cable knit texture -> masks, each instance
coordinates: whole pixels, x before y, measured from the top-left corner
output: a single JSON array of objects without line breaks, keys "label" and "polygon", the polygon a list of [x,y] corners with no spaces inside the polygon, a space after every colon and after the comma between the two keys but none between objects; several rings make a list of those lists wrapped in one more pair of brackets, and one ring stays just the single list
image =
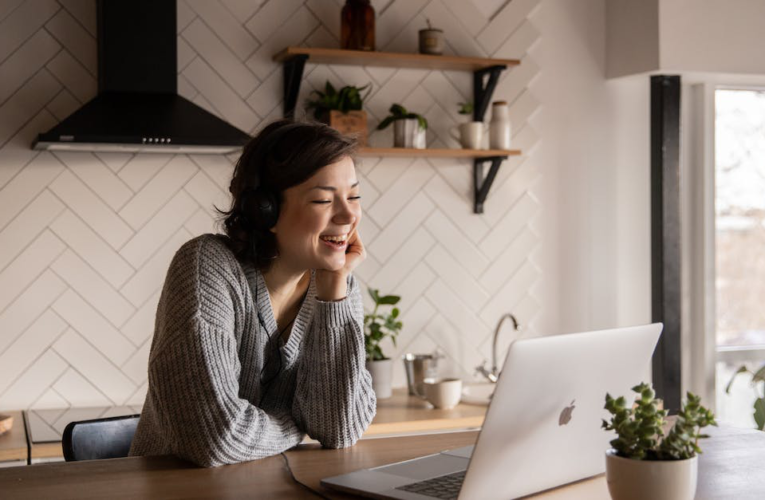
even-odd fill
[{"label": "cable knit texture", "polygon": [[[316,299],[315,273],[312,269],[310,285],[285,345],[279,333],[263,276],[251,263],[239,263],[220,235],[205,234],[186,243],[177,252],[169,269],[158,306],[148,368],[149,389],[129,455],[173,454],[205,467],[248,461],[280,453],[300,443],[306,433],[328,448],[353,446],[367,428],[376,412],[376,400],[365,364],[363,329],[363,308],[359,286],[350,274],[347,297],[340,302],[326,302]],[[266,330],[259,324],[258,311],[262,314]]]}]

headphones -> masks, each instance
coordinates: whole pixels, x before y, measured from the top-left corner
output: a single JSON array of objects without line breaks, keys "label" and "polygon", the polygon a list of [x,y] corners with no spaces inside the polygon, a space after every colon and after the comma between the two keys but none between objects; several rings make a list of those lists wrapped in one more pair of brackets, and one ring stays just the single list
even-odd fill
[{"label": "headphones", "polygon": [[305,127],[305,124],[297,122],[289,122],[266,137],[265,142],[257,148],[262,151],[261,156],[255,158],[255,170],[251,185],[245,188],[240,196],[238,211],[250,227],[262,231],[266,231],[275,226],[279,215],[279,204],[277,195],[261,183],[260,170],[267,154],[287,133],[299,128]]}]

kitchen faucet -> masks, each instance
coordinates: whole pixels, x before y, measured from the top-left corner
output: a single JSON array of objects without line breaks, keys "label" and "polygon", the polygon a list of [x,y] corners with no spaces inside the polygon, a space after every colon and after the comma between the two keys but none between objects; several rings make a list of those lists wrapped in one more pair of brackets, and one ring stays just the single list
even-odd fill
[{"label": "kitchen faucet", "polygon": [[514,315],[507,313],[500,318],[494,333],[492,349],[492,365],[491,372],[485,368],[486,360],[484,360],[480,366],[476,367],[476,373],[480,373],[492,383],[496,383],[499,376],[499,371],[497,365],[497,343],[498,335],[504,320],[508,319],[512,320],[515,331],[520,331],[520,327],[518,322]]}]

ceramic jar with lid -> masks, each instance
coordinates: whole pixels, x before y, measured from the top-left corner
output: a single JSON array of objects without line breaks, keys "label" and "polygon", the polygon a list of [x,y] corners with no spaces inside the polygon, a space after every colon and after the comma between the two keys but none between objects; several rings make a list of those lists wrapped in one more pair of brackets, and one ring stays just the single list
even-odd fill
[{"label": "ceramic jar with lid", "polygon": [[508,150],[511,146],[511,124],[509,116],[509,108],[506,101],[494,101],[492,104],[492,115],[489,127],[489,145],[490,149]]}]

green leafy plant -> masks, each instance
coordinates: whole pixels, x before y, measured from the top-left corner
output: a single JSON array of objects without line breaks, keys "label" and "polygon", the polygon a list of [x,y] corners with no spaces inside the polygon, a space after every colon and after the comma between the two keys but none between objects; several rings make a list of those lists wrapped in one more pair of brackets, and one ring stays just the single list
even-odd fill
[{"label": "green leafy plant", "polygon": [[605,408],[612,416],[610,422],[603,420],[602,428],[606,430],[614,430],[618,436],[609,443],[616,451],[618,456],[640,460],[679,460],[691,458],[702,452],[698,444],[699,439],[709,437],[699,432],[701,428],[711,425],[717,425],[713,413],[700,405],[700,398],[689,392],[675,423],[665,436],[664,427],[666,423],[667,410],[659,409],[659,400],[655,399],[655,391],[645,382],[631,389],[638,394],[633,405],[628,406],[626,399],[622,397],[614,398],[607,394]]},{"label": "green leafy plant", "polygon": [[733,382],[739,374],[746,373],[752,373],[752,377],[751,384],[755,393],[756,397],[754,404],[754,412],[753,414],[756,425],[759,430],[765,430],[765,364],[754,373],[749,370],[747,366],[740,366],[727,385],[725,390],[727,395],[729,393]]},{"label": "green leafy plant", "polygon": [[[362,87],[346,86],[337,91],[331,83],[327,80],[324,92],[315,90],[310,93],[316,98],[307,102],[306,109],[314,109],[314,119],[321,121],[325,121],[328,115],[331,110],[337,110],[343,113],[347,113],[354,110],[361,110],[364,101],[371,91],[371,83]],[[362,95],[363,90],[367,90],[366,94]]]},{"label": "green leafy plant", "polygon": [[378,131],[387,128],[392,123],[397,120],[408,119],[417,119],[421,129],[428,129],[428,122],[424,117],[416,113],[407,111],[404,107],[398,104],[393,104],[389,110],[390,115],[381,121],[377,127]]},{"label": "green leafy plant", "polygon": [[474,110],[474,106],[472,102],[465,102],[463,103],[458,103],[460,107],[459,110],[459,114],[465,115],[469,115],[473,114]]},{"label": "green leafy plant", "polygon": [[382,360],[387,359],[382,352],[380,345],[381,341],[388,335],[395,346],[397,337],[402,327],[402,322],[397,319],[399,315],[399,309],[395,307],[388,313],[379,315],[378,310],[381,306],[394,306],[400,301],[400,297],[392,295],[380,296],[377,289],[368,288],[368,291],[375,303],[374,311],[364,316],[365,338],[366,360],[371,361]]}]

